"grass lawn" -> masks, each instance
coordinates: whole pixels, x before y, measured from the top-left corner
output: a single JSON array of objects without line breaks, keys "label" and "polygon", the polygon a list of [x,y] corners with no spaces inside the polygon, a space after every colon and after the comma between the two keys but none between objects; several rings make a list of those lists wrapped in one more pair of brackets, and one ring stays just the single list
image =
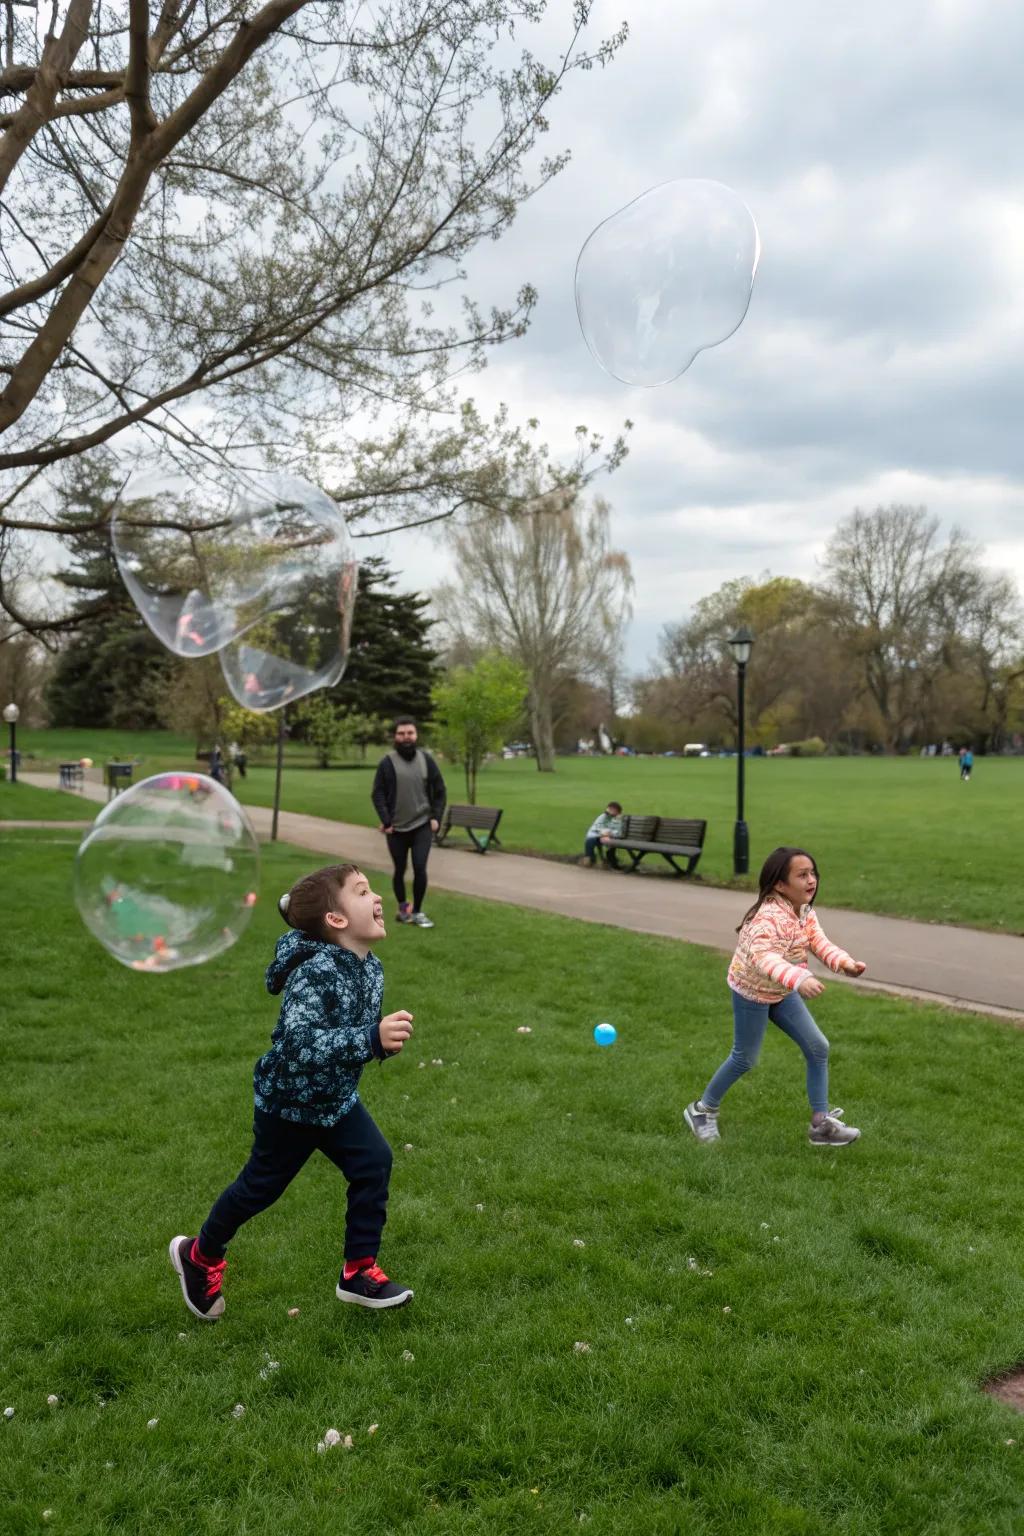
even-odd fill
[{"label": "grass lawn", "polygon": [[5,780],[0,780],[0,821],[51,820],[79,820],[90,823],[96,813],[96,805],[77,793],[53,792],[19,782],[12,784]]},{"label": "grass lawn", "polygon": [[[270,897],[309,867],[309,855],[267,850],[263,900],[243,941],[206,967],[167,977],[139,976],[113,963],[78,923],[68,894],[73,836],[2,831],[6,986],[4,992],[2,1402],[16,1413],[0,1425],[0,1525],[6,1534],[53,1531],[306,1536],[311,1532],[466,1533],[593,1532],[881,1536],[1019,1532],[1024,1480],[1024,1423],[977,1390],[979,1381],[1024,1355],[1018,1220],[1024,1189],[1015,1107],[1024,1097],[1024,1041],[996,1022],[830,988],[816,1010],[834,1045],[834,1090],[865,1137],[838,1154],[808,1148],[800,1055],[778,1035],[727,1103],[720,1146],[700,1148],[681,1127],[681,1111],[726,1050],[729,1026],[721,957],[682,945],[435,894],[435,932],[400,930],[383,946],[388,1008],[411,1007],[418,1021],[411,1052],[365,1074],[363,1095],[397,1152],[383,1263],[418,1293],[399,1314],[357,1313],[334,1300],[343,1192],[337,1173],[321,1158],[232,1245],[225,1320],[206,1326],[186,1313],[165,1250],[173,1233],[194,1230],[248,1151],[250,1072],[276,1017],[261,976],[280,925]],[[327,1426],[354,1435],[354,1450],[314,1451]],[[618,1025],[618,1044],[599,1051],[589,1033],[602,1017]]]},{"label": "grass lawn", "polygon": [[[833,758],[816,760],[752,759],[747,764],[747,812],[754,876],[767,852],[783,842],[807,846],[818,858],[823,878],[821,897],[824,904],[1017,933],[1024,933],[1024,886],[1018,872],[1024,837],[1024,759],[979,758],[971,784],[961,785],[953,759]],[[713,884],[731,885],[736,760],[559,758],[556,773],[540,775],[530,759],[492,763],[480,773],[478,801],[504,808],[500,834],[506,849],[569,856],[581,852],[585,830],[611,797],[630,811],[705,818],[709,825],[699,876]],[[284,809],[355,823],[375,824],[370,795],[375,762],[326,771],[311,767],[306,749],[294,746],[287,761],[283,784]],[[194,742],[160,732],[120,738],[100,750],[96,741],[118,733],[28,733],[39,762],[91,755],[99,765],[109,754],[144,758],[136,777],[171,767],[194,766]],[[233,784],[242,802],[267,806],[273,803],[274,771],[268,759]],[[461,769],[445,767],[450,797],[457,802],[466,797]],[[668,866],[647,860],[650,876]]]}]

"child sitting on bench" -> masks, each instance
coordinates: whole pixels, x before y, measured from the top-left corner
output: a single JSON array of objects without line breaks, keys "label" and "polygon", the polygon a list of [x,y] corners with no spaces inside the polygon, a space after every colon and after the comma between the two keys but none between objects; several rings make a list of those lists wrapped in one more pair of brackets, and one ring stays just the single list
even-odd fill
[{"label": "child sitting on bench", "polygon": [[[616,801],[609,801],[605,810],[595,820],[587,832],[585,839],[585,853],[581,862],[594,868],[597,862],[599,847],[607,847],[610,838],[620,836],[622,831],[622,805]],[[618,867],[615,849],[608,849],[605,856],[607,864],[614,869]]]}]

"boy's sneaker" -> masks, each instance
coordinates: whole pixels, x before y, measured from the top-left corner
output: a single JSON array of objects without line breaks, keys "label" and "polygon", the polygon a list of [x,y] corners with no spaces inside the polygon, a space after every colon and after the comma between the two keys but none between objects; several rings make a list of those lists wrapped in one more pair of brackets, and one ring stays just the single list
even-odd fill
[{"label": "boy's sneaker", "polygon": [[859,1138],[861,1133],[859,1129],[843,1123],[842,1119],[844,1111],[840,1109],[832,1109],[818,1125],[812,1123],[808,1135],[809,1144],[816,1146],[840,1146],[850,1144]]},{"label": "boy's sneaker", "polygon": [[425,929],[430,929],[435,926],[434,922],[422,911],[418,911],[412,913],[408,920],[415,926]]},{"label": "boy's sneaker", "polygon": [[225,1301],[221,1291],[221,1284],[226,1265],[226,1259],[207,1264],[198,1259],[198,1240],[184,1235],[174,1237],[169,1246],[170,1260],[179,1277],[185,1302],[190,1311],[201,1320],[216,1321],[225,1311]]},{"label": "boy's sneaker", "polygon": [[718,1110],[710,1110],[699,1101],[695,1101],[686,1107],[683,1118],[699,1142],[710,1142],[720,1139],[718,1124]]},{"label": "boy's sneaker", "polygon": [[343,1268],[336,1290],[337,1299],[374,1309],[384,1309],[404,1305],[413,1298],[414,1292],[391,1281],[375,1261],[358,1270],[347,1280]]},{"label": "boy's sneaker", "polygon": [[412,919],[411,903],[406,902],[400,905],[396,913],[396,921],[400,923],[410,923]]}]

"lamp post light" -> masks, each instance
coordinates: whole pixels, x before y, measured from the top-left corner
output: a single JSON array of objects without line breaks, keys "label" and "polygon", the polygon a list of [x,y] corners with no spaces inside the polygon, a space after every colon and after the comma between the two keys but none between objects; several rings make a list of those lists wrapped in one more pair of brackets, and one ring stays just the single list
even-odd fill
[{"label": "lamp post light", "polygon": [[3,720],[9,724],[10,730],[10,779],[13,784],[17,779],[16,726],[20,713],[19,707],[14,703],[10,703],[3,710]]},{"label": "lamp post light", "polygon": [[745,759],[745,676],[755,637],[745,625],[740,627],[728,642],[737,666],[738,744],[737,763],[737,817],[734,830],[734,852],[733,859],[735,875],[747,874],[749,866],[749,840],[747,824],[744,818]]}]

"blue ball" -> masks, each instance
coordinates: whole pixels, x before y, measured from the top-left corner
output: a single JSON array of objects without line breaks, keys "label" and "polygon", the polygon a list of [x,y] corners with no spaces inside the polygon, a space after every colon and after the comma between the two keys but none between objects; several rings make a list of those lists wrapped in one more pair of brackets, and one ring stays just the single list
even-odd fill
[{"label": "blue ball", "polygon": [[613,1025],[609,1023],[599,1023],[594,1030],[594,1040],[600,1046],[606,1047],[611,1045],[617,1039],[617,1032]]}]

